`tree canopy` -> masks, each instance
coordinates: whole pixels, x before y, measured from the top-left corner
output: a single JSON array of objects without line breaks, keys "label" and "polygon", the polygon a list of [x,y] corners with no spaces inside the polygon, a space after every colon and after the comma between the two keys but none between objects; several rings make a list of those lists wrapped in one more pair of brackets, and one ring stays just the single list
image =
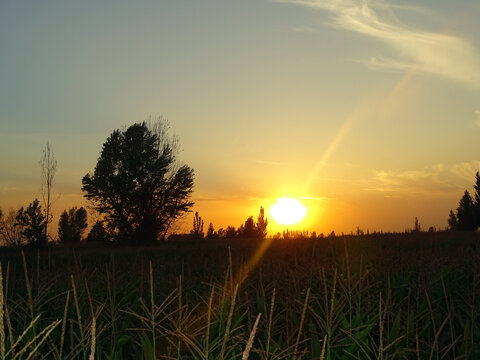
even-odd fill
[{"label": "tree canopy", "polygon": [[22,234],[27,240],[30,245],[40,247],[45,247],[47,244],[47,238],[45,232],[46,223],[46,219],[43,213],[42,208],[37,198],[31,203],[29,204],[27,208],[21,207],[18,212],[16,218],[17,224],[23,227]]},{"label": "tree canopy", "polygon": [[467,189],[464,193],[461,199],[460,199],[458,207],[455,214],[451,209],[449,216],[448,223],[451,230],[462,231],[475,231],[480,225],[480,175],[477,170],[474,187],[475,193],[473,199]]},{"label": "tree canopy", "polygon": [[168,125],[160,119],[155,124],[137,123],[124,130],[114,130],[104,144],[93,174],[86,174],[82,180],[84,196],[91,201],[98,212],[103,215],[108,229],[117,240],[139,244],[150,243],[160,238],[164,238],[171,224],[179,217],[190,210],[194,204],[190,199],[194,183],[194,170],[186,165],[179,165],[176,156],[176,140],[167,136]]},{"label": "tree canopy", "polygon": [[84,207],[80,207],[78,210],[75,206],[68,211],[67,213],[66,209],[61,215],[59,220],[58,231],[59,238],[60,242],[67,243],[76,243],[80,242],[85,231],[87,227],[87,213]]}]

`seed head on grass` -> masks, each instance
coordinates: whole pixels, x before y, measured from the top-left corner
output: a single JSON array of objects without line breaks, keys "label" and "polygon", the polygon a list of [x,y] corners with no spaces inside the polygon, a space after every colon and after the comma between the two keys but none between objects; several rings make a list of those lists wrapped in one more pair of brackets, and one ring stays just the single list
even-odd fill
[{"label": "seed head on grass", "polygon": [[89,360],[94,360],[95,358],[96,337],[96,320],[95,315],[92,320],[91,333],[91,350],[89,358]]},{"label": "seed head on grass", "polygon": [[238,288],[238,284],[234,287],[234,291],[231,300],[230,308],[228,316],[227,321],[224,338],[223,339],[220,355],[219,359],[223,360],[226,348],[226,345],[228,341],[230,333],[230,329],[232,320],[233,312],[235,305]]},{"label": "seed head on grass", "polygon": [[308,304],[309,297],[310,293],[310,288],[308,288],[303,307],[299,329],[297,336],[295,345],[294,350],[294,358],[292,359],[296,360],[297,353],[298,347],[300,340],[302,330],[305,317]]},{"label": "seed head on grass", "polygon": [[248,360],[249,354],[251,349],[253,345],[254,338],[257,330],[258,324],[261,316],[261,312],[260,314],[258,314],[255,322],[251,332],[244,351],[242,356],[242,360]]}]

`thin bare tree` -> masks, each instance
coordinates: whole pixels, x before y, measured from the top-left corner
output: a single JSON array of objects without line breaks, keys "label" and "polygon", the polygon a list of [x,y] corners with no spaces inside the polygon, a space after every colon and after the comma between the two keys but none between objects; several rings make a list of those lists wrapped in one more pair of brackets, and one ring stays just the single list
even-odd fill
[{"label": "thin bare tree", "polygon": [[46,223],[45,230],[45,238],[48,242],[48,225],[52,218],[51,210],[52,204],[52,192],[56,170],[57,168],[57,164],[51,144],[47,142],[45,147],[39,164],[42,172],[41,177],[41,187],[43,200],[45,211],[45,219]]},{"label": "thin bare tree", "polygon": [[22,245],[25,239],[22,233],[24,229],[22,225],[17,223],[16,218],[18,211],[11,209],[5,214],[2,216],[0,213],[0,239],[3,240],[3,243],[9,246],[17,246]]}]

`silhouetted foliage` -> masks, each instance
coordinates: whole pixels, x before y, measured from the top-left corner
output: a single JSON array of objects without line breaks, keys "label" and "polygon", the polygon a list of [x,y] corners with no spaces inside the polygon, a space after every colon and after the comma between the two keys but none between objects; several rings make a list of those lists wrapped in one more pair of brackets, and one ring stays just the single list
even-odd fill
[{"label": "silhouetted foliage", "polygon": [[467,190],[465,190],[464,194],[459,202],[459,205],[456,211],[456,214],[451,210],[449,214],[448,224],[450,230],[467,231],[475,231],[480,225],[480,175],[477,170],[475,177],[475,182],[474,186],[475,192],[473,200]]},{"label": "silhouetted foliage", "polygon": [[257,236],[260,238],[265,238],[267,234],[268,219],[266,217],[265,219],[264,208],[260,206],[259,216],[258,214],[256,226],[257,230]]},{"label": "silhouetted foliage", "polygon": [[215,230],[214,232],[214,227],[212,222],[210,222],[207,230],[206,238],[211,239],[216,237]]},{"label": "silhouetted foliage", "polygon": [[361,236],[364,235],[364,231],[358,226],[357,225],[356,234],[357,236]]},{"label": "silhouetted foliage", "polygon": [[243,233],[240,235],[241,237],[250,238],[254,238],[258,236],[258,234],[256,226],[254,221],[253,216],[250,216],[245,222],[243,229]]},{"label": "silhouetted foliage", "polygon": [[421,226],[417,217],[415,217],[414,226],[413,230],[412,231],[412,232],[417,233],[421,232]]},{"label": "silhouetted foliage", "polygon": [[102,214],[109,229],[118,241],[126,241],[136,244],[152,243],[160,238],[164,239],[172,223],[179,217],[190,210],[194,203],[189,199],[193,190],[194,172],[189,166],[176,164],[176,140],[167,136],[168,125],[160,119],[155,124],[148,126],[145,122],[132,125],[125,130],[115,130],[108,138],[104,145],[93,174],[86,174],[82,180],[85,197],[93,203],[97,211]]},{"label": "silhouetted foliage", "polygon": [[311,237],[309,231],[303,230],[291,230],[287,229],[282,232],[281,237],[284,239],[306,239]]},{"label": "silhouetted foliage", "polygon": [[217,237],[222,238],[226,238],[226,230],[222,228],[219,228],[217,232]]},{"label": "silhouetted foliage", "polygon": [[245,234],[245,228],[244,224],[242,224],[237,228],[235,236],[238,237],[246,237]]},{"label": "silhouetted foliage", "polygon": [[106,230],[102,222],[100,221],[96,221],[96,222],[91,228],[89,233],[86,238],[87,243],[88,242],[99,242],[103,243],[106,242],[110,242],[110,236]]},{"label": "silhouetted foliage", "polygon": [[16,220],[19,225],[23,227],[22,234],[26,239],[30,245],[38,247],[45,247],[47,244],[47,238],[45,233],[46,221],[45,217],[38,199],[35,199],[27,208],[21,207],[17,213]]},{"label": "silhouetted foliage", "polygon": [[0,238],[6,245],[11,246],[18,246],[22,245],[25,239],[22,233],[23,229],[23,226],[17,223],[16,218],[17,213],[14,209],[10,209],[7,214],[2,214],[0,209]]},{"label": "silhouetted foliage", "polygon": [[459,203],[456,216],[457,218],[457,230],[466,231],[474,231],[477,227],[477,223],[475,218],[476,212],[476,208],[470,195],[467,189],[465,192]]},{"label": "silhouetted foliage", "polygon": [[449,228],[451,230],[457,230],[458,228],[458,223],[457,218],[453,210],[450,210],[448,222]]},{"label": "silhouetted foliage", "polygon": [[204,237],[203,226],[204,228],[204,223],[203,219],[199,216],[198,212],[195,212],[195,215],[193,221],[193,230],[192,228],[191,233],[195,238],[199,239]]},{"label": "silhouetted foliage", "polygon": [[264,238],[267,234],[268,219],[265,218],[264,211],[263,207],[260,207],[259,213],[257,217],[257,223],[252,216],[248,217],[244,224],[240,225],[240,226],[237,230],[237,236],[245,238]]},{"label": "silhouetted foliage", "polygon": [[480,174],[477,170],[475,177],[475,182],[474,187],[475,191],[474,198],[474,202],[476,205],[480,205]]},{"label": "silhouetted foliage", "polygon": [[235,227],[233,226],[228,226],[226,230],[225,237],[228,238],[232,238],[236,237],[237,233],[237,231]]},{"label": "silhouetted foliage", "polygon": [[60,242],[67,243],[76,243],[80,242],[85,231],[87,227],[87,214],[86,209],[82,207],[78,209],[76,207],[72,207],[67,213],[66,209],[61,215],[59,221],[58,233]]}]

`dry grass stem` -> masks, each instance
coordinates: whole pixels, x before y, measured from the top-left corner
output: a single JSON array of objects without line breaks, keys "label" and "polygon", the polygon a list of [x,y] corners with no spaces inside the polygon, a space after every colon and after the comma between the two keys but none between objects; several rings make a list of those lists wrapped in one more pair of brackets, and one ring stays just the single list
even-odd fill
[{"label": "dry grass stem", "polygon": [[27,266],[27,265],[24,252],[23,251],[21,252],[22,256],[23,264],[25,280],[28,298],[28,303],[30,310],[32,318],[33,318],[33,299],[31,286],[28,273]]},{"label": "dry grass stem", "polygon": [[322,360],[324,360],[325,356],[325,353],[327,341],[327,335],[325,335],[323,339],[322,347],[320,357],[319,359]]},{"label": "dry grass stem", "polygon": [[205,338],[205,346],[204,344],[205,351],[205,358],[208,358],[209,348],[210,334],[211,320],[212,310],[212,306],[214,295],[214,287],[212,284],[208,303],[207,316],[207,322]]},{"label": "dry grass stem", "polygon": [[80,331],[82,335],[82,340],[83,338],[83,327],[81,313],[78,298],[77,290],[74,279],[73,275],[71,275],[71,280],[74,298],[74,300],[76,311],[78,324]]},{"label": "dry grass stem", "polygon": [[271,301],[268,322],[267,334],[266,351],[266,359],[268,359],[270,346],[271,338],[272,325],[274,309],[275,299],[276,294],[276,290],[274,287]]},{"label": "dry grass stem", "polygon": [[70,291],[67,291],[67,295],[65,303],[63,318],[62,323],[61,331],[60,348],[59,352],[60,354],[60,359],[62,358],[65,335],[66,330],[67,318],[69,303],[70,295]]},{"label": "dry grass stem", "polygon": [[233,311],[235,306],[236,299],[238,288],[238,283],[235,287],[233,294],[231,298],[231,302],[225,331],[225,334],[223,338],[221,350],[219,359],[223,360],[225,358],[224,357],[226,346],[227,343],[229,338],[230,332],[231,323],[233,315]]},{"label": "dry grass stem", "polygon": [[253,345],[254,339],[257,329],[258,325],[261,315],[261,313],[259,313],[256,318],[256,320],[253,327],[251,332],[250,333],[249,338],[246,345],[245,349],[242,356],[242,360],[248,360],[249,354],[251,349]]},{"label": "dry grass stem", "polygon": [[293,359],[295,360],[297,356],[298,344],[299,346],[303,325],[305,318],[310,292],[310,288],[308,288],[307,291],[302,311],[300,324],[295,344],[294,351],[294,355]]},{"label": "dry grass stem", "polygon": [[94,360],[95,358],[96,339],[96,320],[95,315],[92,320],[91,331],[91,349],[90,353],[89,360]]}]

